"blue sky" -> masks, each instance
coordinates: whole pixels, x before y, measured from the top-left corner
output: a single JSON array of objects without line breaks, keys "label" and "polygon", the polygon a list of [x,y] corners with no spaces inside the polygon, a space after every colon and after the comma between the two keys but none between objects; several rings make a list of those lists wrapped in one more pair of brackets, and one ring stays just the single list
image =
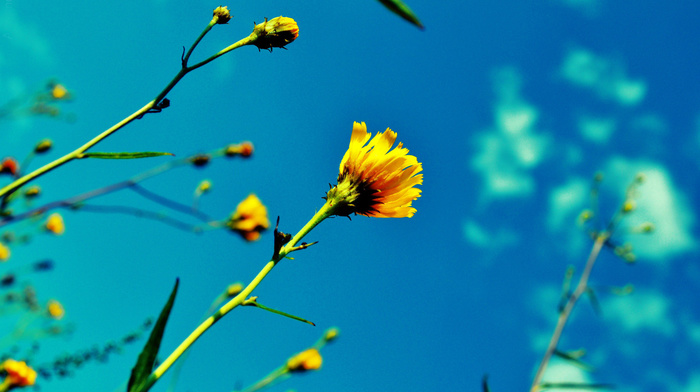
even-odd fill
[{"label": "blue sky", "polygon": [[[143,183],[150,190],[188,204],[199,181],[210,178],[214,189],[200,201],[201,210],[223,219],[251,192],[256,192],[285,232],[296,232],[320,206],[329,182],[334,182],[355,121],[365,121],[371,133],[391,128],[424,166],[423,196],[414,203],[418,213],[411,219],[335,219],[324,222],[307,237],[320,243],[278,266],[256,291],[261,303],[313,320],[317,328],[253,309],[237,309],[198,341],[187,360],[177,390],[230,391],[253,382],[317,340],[328,326],[340,327],[341,339],[324,349],[323,370],[276,385],[275,390],[321,391],[394,390],[477,390],[486,373],[495,392],[527,389],[553,328],[562,279],[569,264],[581,270],[591,244],[575,220],[587,203],[593,173],[603,172],[600,216],[609,217],[618,207],[626,187],[639,171],[647,176],[637,195],[637,210],[625,220],[616,240],[631,243],[638,258],[633,267],[604,251],[592,276],[603,313],[596,315],[587,301],[581,301],[561,342],[564,349],[587,348],[585,360],[598,370],[588,374],[565,364],[553,364],[549,378],[612,383],[625,392],[668,390],[694,391],[700,388],[700,315],[695,302],[700,273],[697,263],[698,149],[700,145],[700,94],[696,89],[700,59],[687,41],[698,34],[697,6],[643,1],[552,0],[535,2],[408,2],[427,28],[422,32],[385,10],[378,2],[252,2],[228,5],[235,19],[213,29],[193,54],[200,60],[250,33],[254,22],[280,15],[293,17],[300,26],[299,38],[286,49],[267,52],[246,46],[190,74],[170,93],[171,107],[129,125],[98,146],[95,151],[167,151],[182,157],[250,139],[256,150],[251,160],[217,160],[205,169],[181,168]],[[32,168],[67,153],[150,101],[178,70],[182,46],[189,46],[210,19],[214,3],[156,0],[118,2],[29,4],[7,0],[0,9],[0,103],[41,90],[48,79],[56,78],[70,89],[75,99],[61,107],[77,120],[35,118],[0,120],[0,155],[22,158],[42,137],[54,140],[54,151],[33,161]],[[194,328],[215,297],[232,281],[249,281],[270,257],[272,233],[251,245],[223,230],[196,235],[132,216],[63,211],[67,232],[61,237],[39,235],[27,246],[14,246],[11,260],[0,266],[3,273],[44,258],[55,260],[55,270],[22,279],[36,287],[40,300],[59,299],[67,310],[63,322],[76,328],[70,336],[43,339],[33,364],[49,363],[58,355],[120,338],[159,312],[177,276],[181,287],[162,346],[168,353]],[[127,161],[88,160],[71,163],[40,179],[45,203],[119,181],[173,158]],[[45,391],[122,390],[143,340],[103,364],[89,362],[71,377],[40,382]],[[161,212],[162,207],[127,191],[94,201],[102,205],[129,205]],[[650,220],[658,229],[651,235],[627,235],[624,231]],[[634,284],[632,295],[615,296],[608,287]],[[19,320],[8,316],[1,324],[8,334]],[[6,227],[19,232],[32,232],[31,223]],[[19,353],[28,351],[30,340],[19,341]],[[167,378],[153,390],[166,391]]]}]

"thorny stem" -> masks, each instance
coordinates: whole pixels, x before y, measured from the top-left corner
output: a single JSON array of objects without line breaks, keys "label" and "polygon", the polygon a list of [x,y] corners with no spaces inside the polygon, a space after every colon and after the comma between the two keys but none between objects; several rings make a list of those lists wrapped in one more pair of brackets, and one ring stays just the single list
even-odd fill
[{"label": "thorny stem", "polygon": [[578,300],[588,289],[588,281],[593,267],[603,246],[604,246],[609,237],[609,232],[604,232],[597,235],[585,267],[574,292],[570,295],[566,304],[560,312],[556,326],[542,360],[535,375],[530,392],[537,392],[540,388],[542,377],[552,356],[556,350],[564,328]]}]

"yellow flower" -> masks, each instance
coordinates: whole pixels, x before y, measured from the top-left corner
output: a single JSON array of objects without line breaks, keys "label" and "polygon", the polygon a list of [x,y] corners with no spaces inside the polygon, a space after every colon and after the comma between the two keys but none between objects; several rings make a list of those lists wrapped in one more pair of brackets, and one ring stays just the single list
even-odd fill
[{"label": "yellow flower", "polygon": [[55,100],[65,99],[69,97],[69,94],[66,88],[61,84],[56,83],[58,84],[53,85],[52,89],[51,90],[51,95]]},{"label": "yellow flower", "polygon": [[265,19],[265,22],[255,25],[253,33],[251,34],[252,42],[249,43],[256,46],[260,49],[268,49],[270,50],[274,47],[282,48],[293,41],[298,37],[299,28],[294,19],[286,17],[280,16],[269,20]]},{"label": "yellow flower", "polygon": [[6,359],[0,366],[0,370],[2,370],[6,373],[6,377],[0,386],[0,391],[5,391],[17,387],[21,387],[34,385],[37,375],[37,373],[23,361],[16,361],[12,359]]},{"label": "yellow flower", "polygon": [[371,133],[367,132],[365,123],[355,122],[349,147],[340,163],[338,184],[327,193],[326,199],[331,206],[333,215],[347,216],[353,213],[373,217],[412,217],[417,210],[410,205],[420,196],[421,190],[414,186],[422,184],[422,166],[415,156],[409,155],[401,142],[392,150],[397,134],[389,129],[376,135],[370,141]]},{"label": "yellow flower", "polygon": [[52,213],[48,218],[45,224],[45,229],[57,235],[61,235],[65,232],[65,228],[63,219],[61,215],[57,213]]},{"label": "yellow flower", "polygon": [[227,6],[220,6],[216,8],[215,8],[213,12],[213,16],[217,17],[217,19],[216,23],[219,24],[227,24],[229,20],[230,22],[231,16]]},{"label": "yellow flower", "polygon": [[310,370],[316,370],[320,368],[322,364],[322,357],[317,349],[311,348],[297,354],[288,360],[286,366],[289,371],[294,372],[302,372]]},{"label": "yellow flower", "polygon": [[244,288],[243,284],[239,282],[238,282],[231,284],[227,287],[226,292],[227,297],[233,297],[239,294]]},{"label": "yellow flower", "polygon": [[236,209],[227,222],[227,226],[233,231],[238,232],[242,237],[248,241],[256,241],[259,237],[261,232],[269,228],[270,223],[268,219],[266,207],[260,201],[255,194],[250,194],[246,199],[239,203]]},{"label": "yellow flower", "polygon": [[207,192],[211,190],[212,185],[211,181],[207,180],[202,180],[198,186],[196,190],[197,195],[198,194],[202,194]]},{"label": "yellow flower", "polygon": [[6,246],[6,245],[1,242],[0,243],[0,261],[2,261],[3,262],[8,260],[11,254],[10,248]]},{"label": "yellow flower", "polygon": [[65,311],[62,305],[59,301],[53,299],[48,301],[47,307],[47,311],[50,317],[54,319],[59,320],[64,317]]}]

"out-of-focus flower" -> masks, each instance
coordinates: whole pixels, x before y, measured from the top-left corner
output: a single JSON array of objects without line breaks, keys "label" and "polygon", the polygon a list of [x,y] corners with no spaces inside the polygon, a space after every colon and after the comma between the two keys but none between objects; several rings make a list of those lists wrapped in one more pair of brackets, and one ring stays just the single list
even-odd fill
[{"label": "out-of-focus flower", "polygon": [[354,122],[349,148],[340,163],[338,184],[328,191],[326,198],[331,207],[333,215],[347,216],[353,213],[373,217],[412,217],[417,210],[410,205],[420,196],[421,190],[414,186],[422,184],[422,164],[418,162],[416,157],[408,154],[408,150],[400,143],[392,150],[397,134],[389,129],[383,133],[379,133],[370,140],[371,134],[367,132],[365,123]]},{"label": "out-of-focus flower", "polygon": [[48,301],[47,308],[47,312],[50,317],[54,319],[59,320],[64,317],[65,311],[62,305],[59,301],[53,299]]},{"label": "out-of-focus flower", "polygon": [[0,391],[6,391],[16,387],[22,387],[34,385],[36,380],[37,374],[35,370],[30,367],[23,361],[18,361],[11,359],[6,359],[0,366],[0,370],[4,371],[6,374],[4,381],[0,385]]},{"label": "out-of-focus flower", "polygon": [[207,165],[210,161],[210,156],[205,154],[200,154],[190,158],[190,162],[196,167],[203,167]]},{"label": "out-of-focus flower", "polygon": [[268,49],[270,50],[274,47],[284,48],[288,44],[295,40],[298,36],[299,28],[294,19],[287,17],[280,16],[269,20],[265,19],[265,22],[255,25],[253,33],[251,35],[251,43],[261,49]]},{"label": "out-of-focus flower", "polygon": [[36,197],[40,194],[41,190],[41,188],[37,185],[32,185],[25,190],[24,195],[26,198],[31,199]]},{"label": "out-of-focus flower", "polygon": [[218,17],[216,23],[219,24],[227,24],[229,20],[230,22],[231,16],[227,6],[220,6],[216,8],[215,8],[213,12],[213,16]]},{"label": "out-of-focus flower", "polygon": [[330,342],[336,339],[339,335],[339,329],[335,327],[332,327],[325,331],[323,338],[325,342]]},{"label": "out-of-focus flower", "polygon": [[255,194],[251,194],[245,199],[239,203],[236,209],[227,222],[227,226],[233,231],[239,233],[242,237],[248,241],[254,241],[258,239],[261,232],[269,228],[270,225],[267,214],[267,210]]},{"label": "out-of-focus flower", "polygon": [[202,194],[210,191],[212,186],[212,185],[211,181],[207,180],[202,180],[199,184],[196,190],[197,195],[198,194]]},{"label": "out-of-focus flower", "polygon": [[68,91],[62,84],[58,83],[55,83],[51,89],[51,97],[56,100],[66,99],[70,97],[70,95]]},{"label": "out-of-focus flower", "polygon": [[58,213],[52,213],[48,218],[45,224],[45,229],[57,235],[61,235],[65,232],[65,227],[64,222],[62,216]]},{"label": "out-of-focus flower", "polygon": [[6,245],[1,242],[0,243],[0,261],[3,262],[8,260],[11,255],[11,253],[10,249]]},{"label": "out-of-focus flower", "polygon": [[244,288],[243,284],[239,282],[238,282],[231,284],[227,287],[226,294],[229,297],[233,297],[239,294]]},{"label": "out-of-focus flower", "polygon": [[287,369],[292,372],[304,372],[310,370],[316,370],[320,368],[322,364],[322,357],[319,351],[315,348],[311,348],[297,354],[288,360],[286,364]]},{"label": "out-of-focus flower", "polygon": [[2,164],[0,164],[0,174],[2,173],[6,173],[15,176],[18,174],[19,170],[19,165],[15,159],[11,157],[6,157],[2,162]]},{"label": "out-of-focus flower", "polygon": [[44,139],[37,143],[37,144],[34,151],[39,154],[44,153],[50,150],[52,146],[52,140],[50,139]]},{"label": "out-of-focus flower", "polygon": [[251,156],[254,148],[252,143],[247,141],[240,144],[232,144],[226,147],[225,154],[228,157],[233,157],[239,155],[246,158]]}]

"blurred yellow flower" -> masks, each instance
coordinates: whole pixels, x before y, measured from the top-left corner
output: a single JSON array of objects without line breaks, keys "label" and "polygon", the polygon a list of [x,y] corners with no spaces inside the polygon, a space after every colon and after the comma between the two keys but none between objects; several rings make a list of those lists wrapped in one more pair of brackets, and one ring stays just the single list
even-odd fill
[{"label": "blurred yellow flower", "polygon": [[298,37],[299,28],[294,19],[287,17],[280,16],[269,20],[265,19],[265,22],[256,25],[252,34],[253,38],[251,43],[261,49],[267,49],[271,50],[274,47],[282,48],[293,41]]},{"label": "blurred yellow flower", "polygon": [[311,348],[297,354],[288,360],[286,366],[289,371],[296,372],[302,372],[310,370],[316,370],[320,368],[322,364],[322,357],[319,351],[315,348]]},{"label": "blurred yellow flower", "polygon": [[270,223],[268,219],[266,207],[260,201],[255,194],[251,194],[245,199],[239,203],[236,209],[227,222],[227,226],[233,231],[239,233],[242,237],[248,241],[254,241],[258,239],[261,232],[269,228]]},{"label": "blurred yellow flower", "polygon": [[50,317],[54,319],[59,320],[64,317],[65,311],[62,305],[59,301],[53,299],[48,301],[47,307],[47,311]]},{"label": "blurred yellow flower", "polygon": [[370,140],[371,134],[367,132],[365,123],[355,122],[349,147],[340,163],[338,180],[338,184],[327,193],[326,200],[331,204],[333,215],[347,216],[353,213],[373,217],[412,217],[417,210],[410,205],[420,196],[421,190],[414,186],[422,184],[422,164],[418,162],[416,157],[409,154],[401,142],[392,150],[397,134],[389,129],[383,133],[379,133]]},{"label": "blurred yellow flower", "polygon": [[54,99],[58,100],[68,98],[69,94],[66,88],[61,84],[56,83],[58,84],[53,85],[52,89],[51,90],[51,95]]},{"label": "blurred yellow flower", "polygon": [[210,180],[202,180],[199,184],[196,190],[197,195],[198,194],[202,194],[207,192],[211,190],[212,184]]},{"label": "blurred yellow flower", "polygon": [[0,370],[4,371],[6,374],[4,381],[0,385],[0,391],[6,391],[16,387],[22,387],[34,385],[37,375],[36,371],[30,367],[23,361],[16,361],[12,359],[6,359],[0,366]]},{"label": "blurred yellow flower", "polygon": [[61,235],[65,232],[65,228],[63,219],[61,215],[57,213],[52,213],[48,218],[45,224],[45,229],[57,235]]},{"label": "blurred yellow flower", "polygon": [[2,261],[3,262],[8,260],[11,254],[9,247],[7,247],[4,243],[0,242],[0,261]]}]

